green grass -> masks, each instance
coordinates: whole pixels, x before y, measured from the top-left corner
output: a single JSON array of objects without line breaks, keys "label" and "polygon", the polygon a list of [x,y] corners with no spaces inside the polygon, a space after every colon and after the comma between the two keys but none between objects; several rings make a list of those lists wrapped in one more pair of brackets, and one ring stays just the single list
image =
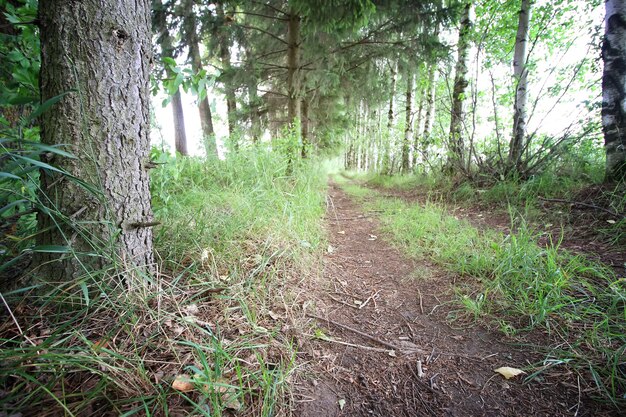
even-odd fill
[{"label": "green grass", "polygon": [[[287,158],[260,148],[230,156],[226,161],[170,157],[156,153],[151,156],[166,164],[152,172],[152,188],[155,217],[163,224],[155,228],[155,243],[160,272],[154,276],[140,275],[136,270],[124,270],[120,259],[107,271],[92,271],[75,281],[44,287],[19,289],[2,294],[15,318],[7,317],[0,328],[0,386],[4,393],[0,399],[0,413],[31,415],[181,415],[219,416],[232,414],[270,416],[289,410],[289,384],[295,374],[296,333],[284,332],[285,323],[298,326],[298,306],[287,286],[296,284],[317,264],[324,237],[320,219],[324,211],[326,174],[317,161],[296,162],[287,176]],[[192,387],[187,393],[171,388],[176,377],[188,380]]]},{"label": "green grass", "polygon": [[467,222],[450,215],[442,205],[429,202],[424,205],[409,204],[398,199],[384,198],[370,189],[366,194],[354,185],[345,185],[346,192],[362,200],[366,209],[379,212],[385,229],[392,241],[413,257],[431,259],[446,269],[465,277],[458,291],[460,303],[476,318],[480,317],[498,325],[505,334],[520,334],[537,328],[547,335],[546,357],[554,363],[558,362],[580,373],[595,389],[598,396],[615,403],[623,403],[626,392],[626,284],[608,268],[560,249],[559,242],[553,242],[546,247],[537,245],[537,236],[522,222],[515,228],[515,232],[509,235],[490,230],[479,230]]}]

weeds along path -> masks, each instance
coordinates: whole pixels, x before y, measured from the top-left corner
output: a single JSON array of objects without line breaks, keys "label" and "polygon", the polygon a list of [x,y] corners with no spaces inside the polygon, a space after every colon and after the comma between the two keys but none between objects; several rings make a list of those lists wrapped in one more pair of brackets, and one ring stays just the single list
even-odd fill
[{"label": "weeds along path", "polygon": [[522,376],[507,381],[493,370],[503,366],[522,368],[541,359],[540,355],[501,342],[502,335],[488,332],[478,327],[452,328],[445,319],[452,309],[452,282],[455,278],[427,263],[417,263],[408,259],[383,239],[376,219],[365,213],[336,184],[330,184],[326,219],[330,246],[324,260],[323,281],[307,295],[316,307],[310,315],[317,323],[315,338],[301,354],[312,366],[314,379],[298,387],[295,415],[308,417],[339,416],[567,416],[599,415],[592,405],[581,401],[581,393],[568,377],[565,384],[557,378],[536,379],[524,384]]}]

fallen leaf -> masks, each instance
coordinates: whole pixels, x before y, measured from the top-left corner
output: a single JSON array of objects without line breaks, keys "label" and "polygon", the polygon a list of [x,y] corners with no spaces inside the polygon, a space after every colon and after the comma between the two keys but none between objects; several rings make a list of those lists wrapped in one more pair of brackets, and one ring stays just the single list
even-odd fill
[{"label": "fallen leaf", "polygon": [[525,373],[523,370],[515,368],[509,367],[501,367],[496,369],[493,371],[499,373],[507,379],[510,379],[518,375]]},{"label": "fallen leaf", "polygon": [[339,231],[336,233],[340,234],[345,235],[345,231]]},{"label": "fallen leaf", "polygon": [[614,224],[617,222],[614,220],[610,219],[605,221],[608,221],[606,222],[610,224]]},{"label": "fallen leaf", "polygon": [[330,255],[331,254],[333,253],[335,249],[330,245],[328,245],[327,251]]},{"label": "fallen leaf", "polygon": [[180,374],[179,376],[178,374],[172,384],[172,388],[182,392],[188,392],[193,390],[194,389],[194,385],[190,380],[189,376],[185,374]]},{"label": "fallen leaf", "polygon": [[370,234],[368,240],[372,241],[377,239],[377,236],[375,235]]},{"label": "fallen leaf", "polygon": [[389,356],[393,357],[397,357],[397,356],[394,350],[389,350],[388,353]]},{"label": "fallen leaf", "polygon": [[346,400],[344,399],[340,399],[339,401],[338,399],[338,403],[340,410],[343,410],[345,406],[346,402]]}]

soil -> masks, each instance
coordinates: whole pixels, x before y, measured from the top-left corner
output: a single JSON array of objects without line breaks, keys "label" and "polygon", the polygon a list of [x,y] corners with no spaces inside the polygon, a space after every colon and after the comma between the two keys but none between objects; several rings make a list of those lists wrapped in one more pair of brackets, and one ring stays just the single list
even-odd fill
[{"label": "soil", "polygon": [[449,316],[461,309],[454,302],[453,284],[457,278],[427,262],[411,260],[386,242],[376,219],[367,214],[338,187],[331,184],[326,219],[330,246],[324,260],[323,280],[309,290],[306,297],[315,305],[309,317],[317,324],[316,337],[301,350],[301,359],[309,364],[310,378],[297,387],[294,415],[306,417],[345,416],[602,416],[617,415],[616,411],[591,400],[578,377],[564,368],[554,367],[527,382],[522,374],[507,380],[493,370],[500,367],[529,368],[541,363],[543,356],[528,346],[517,344],[503,335],[480,327],[469,320],[449,320]]}]

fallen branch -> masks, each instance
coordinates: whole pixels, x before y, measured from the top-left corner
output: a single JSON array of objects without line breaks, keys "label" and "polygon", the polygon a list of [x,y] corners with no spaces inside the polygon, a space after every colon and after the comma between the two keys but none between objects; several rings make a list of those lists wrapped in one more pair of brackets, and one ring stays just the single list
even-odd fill
[{"label": "fallen branch", "polygon": [[615,217],[622,218],[626,218],[625,214],[621,214],[605,208],[592,204],[582,202],[578,202],[569,200],[553,198],[546,198],[538,196],[538,199],[543,201],[574,205],[586,207],[602,211]]},{"label": "fallen branch", "polygon": [[392,350],[397,351],[406,351],[420,353],[426,353],[419,349],[402,349],[392,344],[387,342],[368,334],[343,324],[334,321],[329,319],[320,317],[307,313],[307,316],[314,319],[325,321],[338,327],[352,332],[364,337],[375,342]]}]

